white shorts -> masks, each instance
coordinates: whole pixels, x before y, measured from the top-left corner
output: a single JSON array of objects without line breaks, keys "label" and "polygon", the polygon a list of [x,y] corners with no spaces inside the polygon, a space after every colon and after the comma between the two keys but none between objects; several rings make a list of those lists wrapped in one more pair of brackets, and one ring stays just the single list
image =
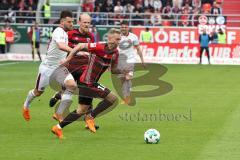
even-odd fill
[{"label": "white shorts", "polygon": [[[46,65],[42,64],[40,64],[39,69],[38,76],[36,81],[36,85],[35,88],[39,91],[44,91],[47,86],[49,85],[50,77],[57,68],[54,67],[50,67]],[[67,80],[72,79],[74,79],[70,73],[69,75],[65,77],[64,82]]]},{"label": "white shorts", "polygon": [[50,77],[49,81],[51,88],[57,91],[60,91],[65,89],[65,85],[66,81],[70,80],[74,80],[73,76],[72,75],[65,66],[60,66],[56,68],[52,73]]}]

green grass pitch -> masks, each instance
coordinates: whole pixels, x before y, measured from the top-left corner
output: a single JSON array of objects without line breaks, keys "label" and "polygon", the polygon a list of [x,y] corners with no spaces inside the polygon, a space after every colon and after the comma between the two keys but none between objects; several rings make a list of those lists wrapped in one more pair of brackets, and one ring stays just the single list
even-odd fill
[{"label": "green grass pitch", "polygon": [[[239,151],[240,145],[240,81],[239,66],[190,65],[163,65],[169,70],[160,79],[170,83],[173,87],[172,91],[161,96],[144,98],[137,98],[137,103],[135,107],[130,107],[119,104],[117,108],[104,116],[96,119],[96,123],[100,125],[100,128],[95,135],[84,129],[84,124],[80,121],[64,128],[65,140],[58,140],[50,131],[51,127],[57,123],[51,119],[53,113],[53,109],[48,107],[48,101],[54,92],[49,87],[43,96],[37,99],[32,103],[31,110],[31,114],[32,118],[30,122],[25,122],[21,113],[22,105],[27,93],[34,85],[39,63],[29,62],[21,62],[17,63],[7,62],[0,62],[0,69],[0,160],[78,160],[82,159],[123,160],[147,160],[151,159],[174,160],[240,160],[240,155]],[[150,128],[154,128],[160,131],[161,135],[160,143],[155,145],[145,144],[143,140],[143,133]],[[109,72],[105,73],[100,83],[113,89]],[[169,115],[168,119],[149,119],[143,116],[149,116],[154,113],[159,113]],[[77,105],[77,98],[74,98],[74,103],[71,107],[72,111]],[[151,86],[142,86],[141,90]],[[137,120],[138,113],[142,116]],[[143,73],[136,72],[136,76]],[[133,90],[140,90],[136,86]],[[171,118],[173,114],[175,118]]]}]

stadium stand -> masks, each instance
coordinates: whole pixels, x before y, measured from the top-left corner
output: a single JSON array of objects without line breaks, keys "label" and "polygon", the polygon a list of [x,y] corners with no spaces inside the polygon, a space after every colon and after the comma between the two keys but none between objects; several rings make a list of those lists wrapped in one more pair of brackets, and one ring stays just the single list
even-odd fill
[{"label": "stadium stand", "polygon": [[[222,0],[151,0],[102,0],[75,0],[67,1],[51,0],[51,20],[47,23],[53,24],[57,19],[58,15],[64,5],[64,9],[70,9],[74,12],[76,20],[79,12],[89,12],[93,16],[93,25],[117,25],[125,19],[129,20],[131,25],[138,26],[136,25],[155,26],[195,26],[199,15],[206,14],[220,15],[235,14],[228,17],[229,26],[240,26],[239,17],[240,11],[238,8],[240,2],[236,0],[229,0],[227,4]],[[44,17],[44,10],[41,10],[45,3],[45,0],[2,0],[2,3],[0,7],[0,23],[3,23],[7,21],[11,23],[21,23],[25,24],[32,23],[36,19],[40,24],[43,23]]]}]

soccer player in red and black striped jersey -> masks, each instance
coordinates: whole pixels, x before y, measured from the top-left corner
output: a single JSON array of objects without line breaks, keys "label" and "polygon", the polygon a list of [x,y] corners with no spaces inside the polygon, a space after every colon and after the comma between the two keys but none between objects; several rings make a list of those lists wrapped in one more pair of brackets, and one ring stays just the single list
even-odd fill
[{"label": "soccer player in red and black striped jersey", "polygon": [[[102,98],[103,100],[97,105],[95,109],[86,116],[86,121],[88,124],[89,128],[92,132],[96,132],[94,122],[94,118],[100,113],[104,111],[114,104],[117,100],[117,96],[107,88],[98,83],[97,82],[101,76],[106,70],[110,66],[113,74],[119,74],[120,70],[117,69],[118,53],[117,48],[121,39],[120,31],[116,29],[111,29],[108,34],[108,43],[99,43],[79,44],[74,48],[66,60],[71,60],[78,51],[85,50],[90,53],[90,59],[87,67],[79,77],[78,81],[80,82],[78,87],[79,89],[79,94],[82,96],[92,98]],[[57,125],[53,126],[52,132],[57,135],[60,139],[63,138],[62,128],[71,123],[75,121],[87,112],[89,108],[79,105],[78,109],[72,112],[64,118],[64,120]],[[66,65],[68,69],[71,73],[71,67],[68,67],[70,65]]]}]

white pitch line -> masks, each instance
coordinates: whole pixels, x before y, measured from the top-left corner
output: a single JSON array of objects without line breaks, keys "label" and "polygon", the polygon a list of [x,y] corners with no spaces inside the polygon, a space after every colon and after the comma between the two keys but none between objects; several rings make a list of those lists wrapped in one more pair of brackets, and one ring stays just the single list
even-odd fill
[{"label": "white pitch line", "polygon": [[9,62],[11,63],[6,63],[0,64],[0,66],[5,66],[10,65],[19,64],[21,62]]}]

